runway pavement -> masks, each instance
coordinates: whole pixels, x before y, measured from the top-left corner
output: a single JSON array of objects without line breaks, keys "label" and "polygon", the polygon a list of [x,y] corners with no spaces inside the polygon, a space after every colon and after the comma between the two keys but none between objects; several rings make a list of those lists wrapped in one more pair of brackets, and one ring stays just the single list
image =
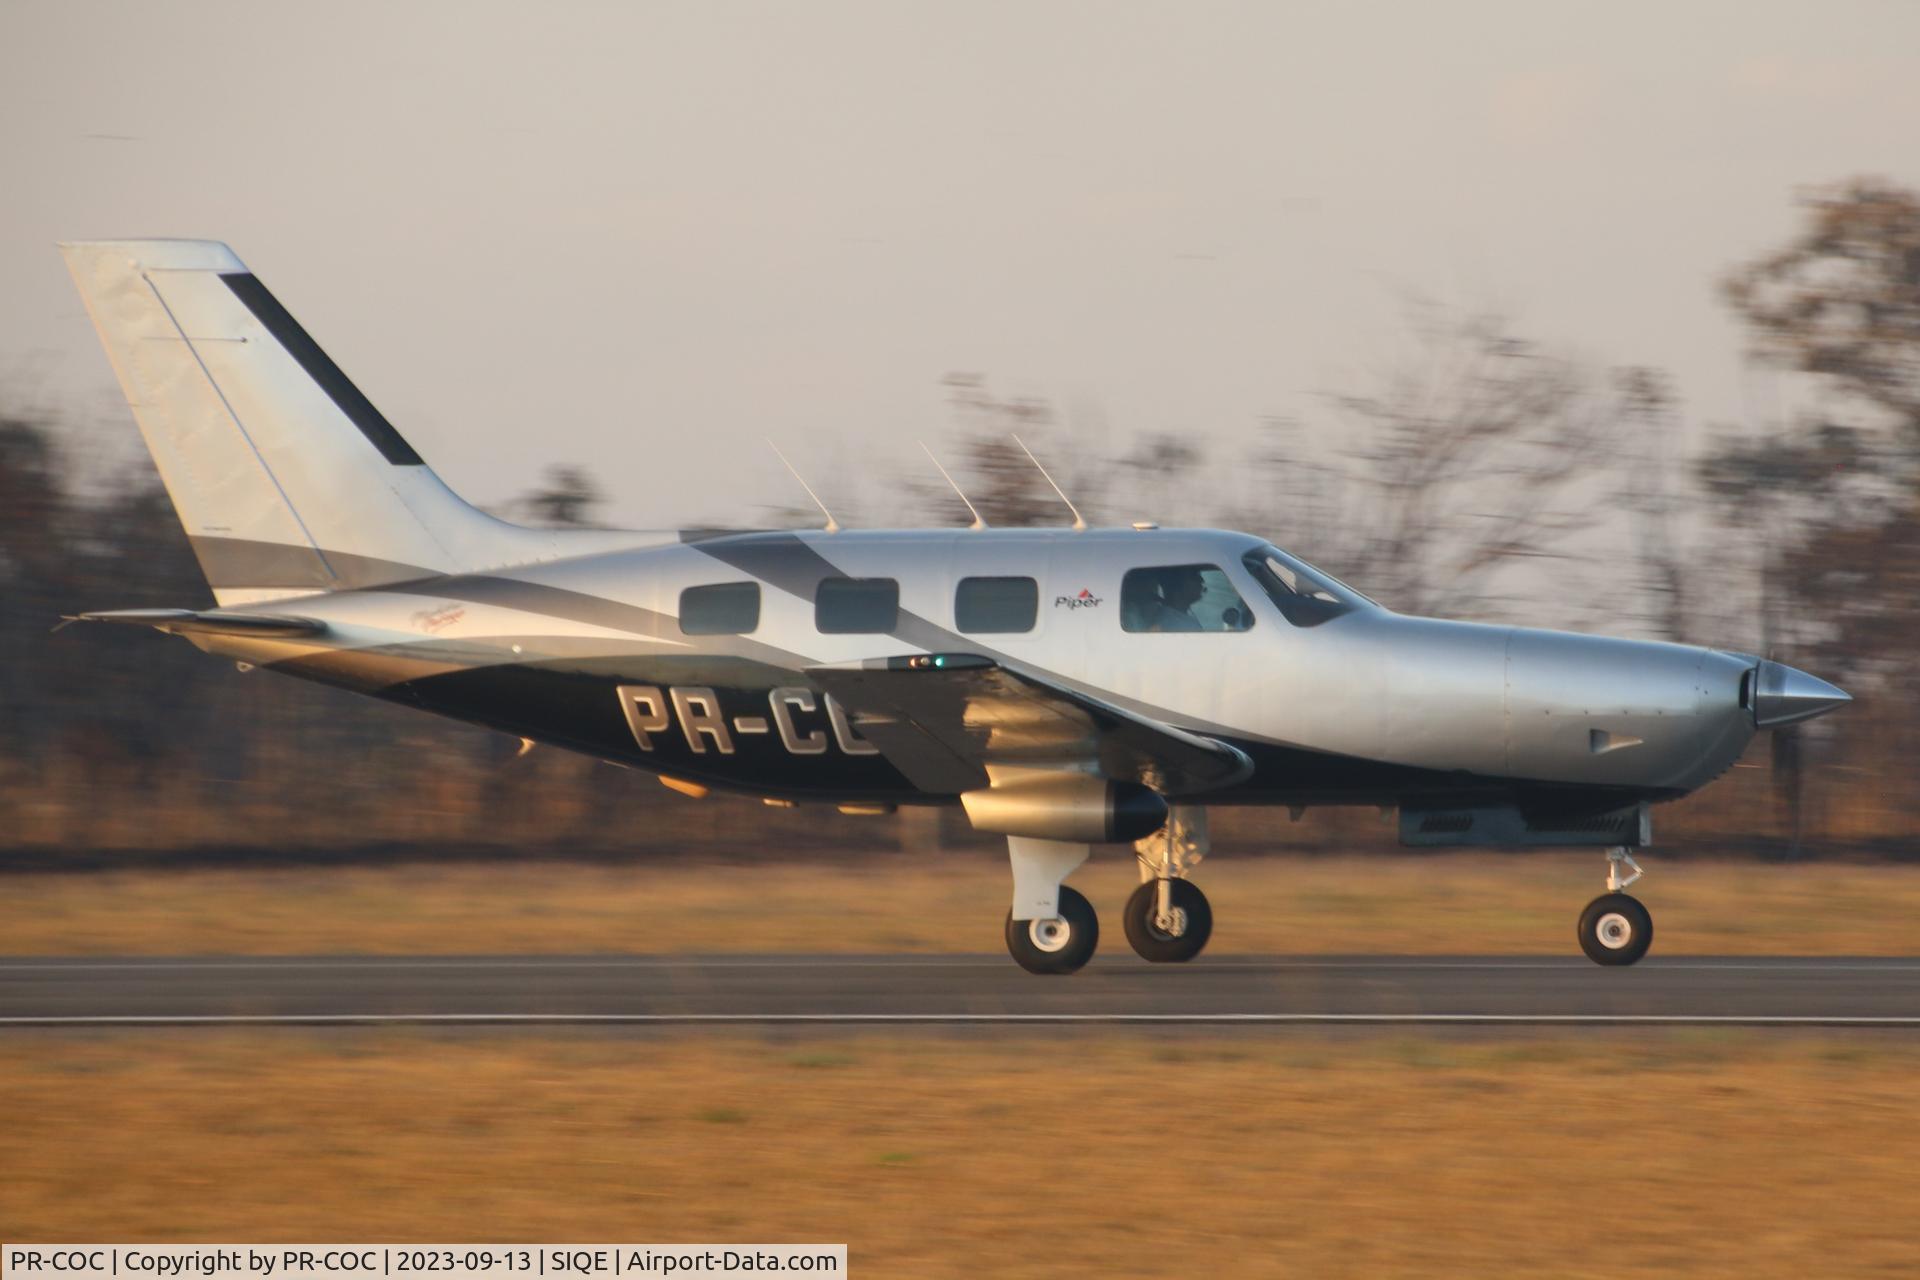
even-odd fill
[{"label": "runway pavement", "polygon": [[1665,1024],[1824,1025],[1920,1029],[1920,959],[1651,957],[1631,969],[1603,969],[1575,957],[1206,957],[1186,966],[1151,966],[1123,952],[1103,955],[1073,977],[1035,977],[1002,956],[471,956],[259,958],[0,958],[0,1030],[38,1026],[420,1023],[425,1024],[1171,1024],[1275,1026],[1301,1024]]}]

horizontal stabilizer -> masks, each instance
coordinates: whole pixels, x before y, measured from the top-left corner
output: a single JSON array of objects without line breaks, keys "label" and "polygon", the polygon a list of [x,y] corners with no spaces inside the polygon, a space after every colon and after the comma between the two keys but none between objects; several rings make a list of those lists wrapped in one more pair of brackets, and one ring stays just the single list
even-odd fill
[{"label": "horizontal stabilizer", "polygon": [[65,618],[65,622],[102,622],[150,626],[169,634],[203,634],[261,638],[316,636],[326,631],[326,623],[316,619],[292,616],[169,609],[132,609],[127,610],[87,612]]}]

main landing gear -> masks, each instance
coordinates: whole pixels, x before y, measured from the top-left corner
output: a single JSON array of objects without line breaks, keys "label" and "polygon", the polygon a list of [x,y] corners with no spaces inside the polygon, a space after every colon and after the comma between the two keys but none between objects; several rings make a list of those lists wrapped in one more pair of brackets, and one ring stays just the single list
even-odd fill
[{"label": "main landing gear", "polygon": [[1098,943],[1098,918],[1087,898],[1060,882],[1087,859],[1091,849],[1087,844],[1014,836],[1007,839],[1013,876],[1013,898],[1005,926],[1005,939],[1012,958],[1030,973],[1063,974],[1078,971],[1093,955]]},{"label": "main landing gear", "polygon": [[1186,962],[1199,954],[1210,938],[1212,921],[1210,905],[1201,890],[1189,880],[1156,879],[1140,884],[1130,896],[1123,910],[1123,923],[1129,943],[1140,957],[1155,963]]},{"label": "main landing gear", "polygon": [[1123,923],[1129,943],[1140,957],[1154,963],[1186,962],[1201,953],[1210,938],[1212,923],[1211,907],[1201,890],[1186,878],[1207,852],[1209,841],[1203,807],[1174,806],[1163,830],[1135,844],[1142,880],[1123,909]]},{"label": "main landing gear", "polygon": [[[1062,974],[1077,971],[1093,956],[1099,940],[1099,918],[1086,897],[1060,882],[1088,857],[1089,845],[1015,836],[1008,839],[1014,882],[1014,899],[1005,924],[1006,945],[1014,960],[1031,973]],[[1143,879],[1123,908],[1123,923],[1128,942],[1142,958],[1155,963],[1184,962],[1198,955],[1210,939],[1213,913],[1205,896],[1186,876],[1207,850],[1204,809],[1176,807],[1163,830],[1135,844]]]},{"label": "main landing gear", "polygon": [[1097,915],[1089,901],[1076,890],[1063,885],[1058,887],[1057,914],[1049,918],[1024,920],[1015,919],[1010,911],[1005,928],[1006,943],[1013,958],[1024,969],[1037,974],[1062,974],[1075,972],[1091,958],[1098,945],[1099,927]]},{"label": "main landing gear", "polygon": [[[1577,935],[1583,952],[1596,963],[1608,966],[1633,965],[1646,954],[1653,937],[1651,914],[1638,900],[1622,891],[1645,874],[1625,848],[1616,848],[1608,852],[1608,892],[1592,901],[1582,912],[1578,922]],[[1621,878],[1622,864],[1631,869],[1631,875]]]}]

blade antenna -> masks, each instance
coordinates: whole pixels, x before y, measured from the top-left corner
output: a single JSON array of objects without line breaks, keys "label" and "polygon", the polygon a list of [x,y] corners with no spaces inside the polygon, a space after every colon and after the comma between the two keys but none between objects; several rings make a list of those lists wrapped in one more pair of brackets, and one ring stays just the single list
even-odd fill
[{"label": "blade antenna", "polygon": [[768,437],[766,442],[787,469],[826,518],[825,531],[829,533],[839,532],[841,527],[828,508],[772,439]]},{"label": "blade antenna", "polygon": [[1015,442],[1022,450],[1074,516],[1073,529],[1077,531],[1083,531],[1088,527],[1081,514],[1058,484],[1017,434],[1010,433]]},{"label": "blade antenna", "polygon": [[946,481],[967,508],[973,517],[972,522],[968,527],[972,530],[981,530],[989,527],[974,505],[932,451],[923,441],[919,441],[920,446]]}]

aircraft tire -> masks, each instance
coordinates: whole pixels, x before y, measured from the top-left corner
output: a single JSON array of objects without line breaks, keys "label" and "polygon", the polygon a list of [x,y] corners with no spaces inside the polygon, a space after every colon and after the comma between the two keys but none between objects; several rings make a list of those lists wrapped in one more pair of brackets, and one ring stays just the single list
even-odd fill
[{"label": "aircraft tire", "polygon": [[1186,914],[1186,929],[1177,936],[1161,932],[1154,923],[1158,902],[1157,881],[1147,881],[1138,886],[1130,896],[1123,912],[1123,925],[1130,945],[1142,958],[1154,963],[1176,963],[1191,960],[1203,950],[1210,938],[1212,923],[1210,904],[1198,886],[1182,878],[1170,881],[1171,906]]},{"label": "aircraft tire", "polygon": [[1059,916],[1054,921],[1014,920],[1009,911],[1005,926],[1005,937],[1009,953],[1021,967],[1035,974],[1065,974],[1075,972],[1085,965],[1097,949],[1099,930],[1098,917],[1090,902],[1074,888],[1063,885],[1059,889],[1058,906]]},{"label": "aircraft tire", "polygon": [[1603,966],[1624,966],[1634,964],[1647,953],[1653,938],[1653,926],[1650,914],[1638,900],[1625,893],[1604,894],[1589,904],[1579,918],[1577,934],[1581,948],[1588,958]]}]

